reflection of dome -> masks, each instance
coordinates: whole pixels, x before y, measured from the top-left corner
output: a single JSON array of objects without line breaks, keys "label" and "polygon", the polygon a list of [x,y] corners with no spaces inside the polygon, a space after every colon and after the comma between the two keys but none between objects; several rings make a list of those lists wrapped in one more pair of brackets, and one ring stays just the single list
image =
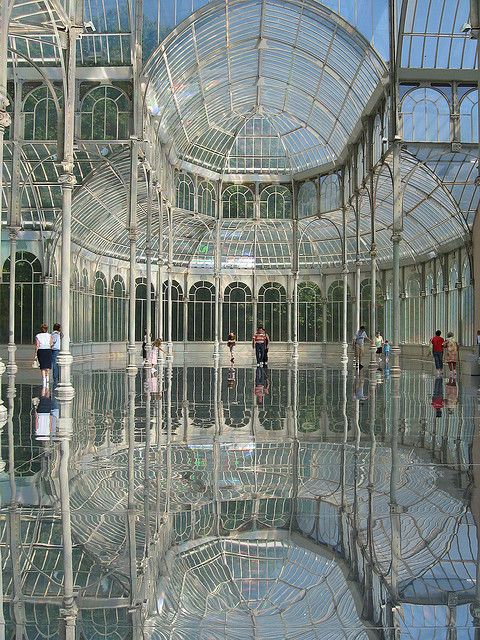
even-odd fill
[{"label": "reflection of dome", "polygon": [[368,638],[347,581],[347,573],[330,554],[320,549],[315,553],[298,545],[299,538],[292,541],[287,537],[269,541],[242,537],[238,540],[214,539],[177,554],[172,566],[166,588],[164,604],[161,613],[151,619],[150,639],[188,640],[250,638],[266,639],[301,638],[324,637],[332,640],[349,637],[355,628],[355,639]]}]

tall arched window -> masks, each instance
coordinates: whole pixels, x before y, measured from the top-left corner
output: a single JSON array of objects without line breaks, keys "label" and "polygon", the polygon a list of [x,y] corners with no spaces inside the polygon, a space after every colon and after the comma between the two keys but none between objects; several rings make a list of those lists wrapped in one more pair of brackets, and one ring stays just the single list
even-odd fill
[{"label": "tall arched window", "polygon": [[460,104],[460,136],[461,142],[470,143],[479,143],[478,116],[478,91],[475,89],[464,96]]},{"label": "tall arched window", "polygon": [[94,286],[93,313],[93,341],[100,342],[105,342],[107,339],[107,282],[104,274],[100,272],[96,272]]},{"label": "tall arched window", "polygon": [[31,91],[26,98],[23,105],[24,121],[24,138],[27,140],[57,140],[57,113],[55,103],[49,89],[45,86],[39,86]]},{"label": "tall arched window", "polygon": [[253,333],[253,319],[252,294],[250,289],[246,284],[239,282],[235,282],[228,285],[225,290],[222,313],[222,320],[224,339],[230,331],[234,331],[238,341],[246,341],[250,340]]},{"label": "tall arched window", "polygon": [[81,328],[79,340],[83,342],[90,342],[92,338],[91,310],[92,298],[90,288],[90,281],[88,272],[86,268],[83,268],[81,277],[79,298],[80,302],[80,306],[79,323]]},{"label": "tall arched window", "polygon": [[403,137],[407,141],[448,142],[450,138],[450,108],[447,100],[441,92],[435,89],[427,87],[414,89],[405,96],[402,104],[403,126]]},{"label": "tall arched window", "polygon": [[357,185],[360,186],[362,185],[365,174],[365,160],[364,145],[362,140],[357,147],[356,165],[357,175]]},{"label": "tall arched window", "polygon": [[[142,341],[144,337],[146,330],[147,293],[147,286],[145,278],[136,278],[136,294],[135,317],[135,325],[136,341]],[[152,329],[152,339],[156,339],[155,312],[155,291],[152,283],[151,288],[152,298],[151,307]]]},{"label": "tall arched window", "polygon": [[71,338],[73,342],[81,342],[80,311],[80,276],[77,268],[75,267],[72,272],[71,284],[72,290],[71,302],[72,300],[71,315],[72,320],[71,327]]},{"label": "tall arched window", "polygon": [[286,290],[281,284],[274,282],[270,282],[263,285],[260,289],[258,295],[258,300],[257,315],[258,323],[263,325],[269,335],[271,340],[277,342],[283,342],[287,341],[287,311]]},{"label": "tall arched window", "polygon": [[[343,281],[339,280],[332,283],[328,289],[327,300],[327,342],[343,342]],[[352,334],[352,321],[351,314],[347,312],[347,341],[350,341]],[[351,298],[349,287],[347,290],[347,298],[349,306]]]},{"label": "tall arched window", "polygon": [[222,209],[224,218],[253,218],[253,209],[254,197],[252,192],[248,187],[241,185],[231,185],[224,190],[222,196]]},{"label": "tall arched window", "polygon": [[452,331],[458,340],[458,324],[459,302],[459,292],[457,286],[459,279],[458,270],[455,264],[450,270],[449,277],[448,306],[447,331]]},{"label": "tall arched window", "polygon": [[[172,304],[172,341],[179,342],[184,340],[184,311],[183,290],[181,286],[177,281],[173,280],[171,288]],[[164,334],[161,339],[165,340],[168,338],[168,303],[169,297],[168,282],[166,281],[163,285],[163,330]]]},{"label": "tall arched window", "polygon": [[444,336],[446,331],[445,326],[446,319],[445,312],[445,298],[444,283],[443,272],[441,268],[437,269],[436,284],[436,329],[440,329]]},{"label": "tall arched window", "polygon": [[205,281],[201,281],[194,284],[189,290],[188,313],[188,340],[197,342],[214,341],[215,319],[215,286],[211,283]]},{"label": "tall arched window", "polygon": [[373,335],[375,331],[379,330],[383,335],[385,332],[385,297],[380,283],[377,280],[376,287],[376,303],[375,308],[376,314],[376,325],[374,328],[371,324],[371,303],[372,299],[371,292],[371,283],[370,279],[366,279],[361,282],[361,304],[360,322],[367,326],[369,332]]},{"label": "tall arched window", "polygon": [[406,295],[404,308],[405,320],[404,324],[405,328],[404,341],[411,344],[418,344],[422,342],[422,333],[420,307],[421,297],[421,286],[418,276],[412,275],[407,282]]},{"label": "tall arched window", "polygon": [[177,208],[194,211],[194,199],[195,189],[193,180],[188,174],[178,173],[176,176],[176,192]]},{"label": "tall arched window", "polygon": [[461,315],[460,320],[462,324],[461,330],[462,342],[465,346],[470,346],[474,344],[474,312],[473,289],[471,278],[470,262],[467,256],[463,264],[462,273],[461,306]]},{"label": "tall arched window", "polygon": [[290,190],[286,187],[281,185],[270,185],[263,189],[260,195],[260,217],[265,218],[282,219],[291,218],[292,210],[292,198]]},{"label": "tall arched window", "polygon": [[320,287],[316,284],[312,282],[303,282],[298,285],[297,293],[298,297],[298,338],[299,342],[322,342],[323,336],[322,297]]},{"label": "tall arched window", "polygon": [[379,162],[383,152],[382,141],[383,136],[382,131],[382,122],[380,114],[376,114],[373,127],[373,164]]},{"label": "tall arched window", "polygon": [[426,344],[434,334],[436,327],[434,296],[433,292],[434,290],[434,278],[432,273],[430,273],[426,276],[425,283],[425,318],[424,341]]},{"label": "tall arched window", "polygon": [[118,275],[115,275],[112,281],[111,290],[112,295],[111,300],[111,340],[114,342],[122,342],[126,340],[126,290],[125,283],[122,277]]},{"label": "tall arched window", "polygon": [[215,203],[216,199],[215,194],[215,190],[214,186],[210,183],[206,181],[202,181],[198,183],[198,209],[199,213],[211,216],[215,216]]},{"label": "tall arched window", "polygon": [[340,184],[338,174],[331,174],[321,178],[320,185],[320,211],[323,213],[335,210],[339,208],[341,204],[340,201]]},{"label": "tall arched window", "polygon": [[300,187],[298,191],[298,218],[304,218],[312,216],[317,213],[317,193],[315,185],[313,182],[305,182]]},{"label": "tall arched window", "polygon": [[81,110],[81,138],[95,140],[125,140],[129,138],[130,132],[129,122],[130,118],[130,103],[124,92],[114,86],[98,86],[89,91],[83,99]]},{"label": "tall arched window", "polygon": [[[21,251],[16,253],[15,298],[15,340],[17,344],[32,344],[35,336],[44,320],[43,299],[42,268],[39,259],[30,252]],[[8,318],[10,293],[9,289],[10,277],[10,258],[6,259],[3,266],[2,303],[0,307],[1,327],[1,335],[4,343],[8,342]]]}]

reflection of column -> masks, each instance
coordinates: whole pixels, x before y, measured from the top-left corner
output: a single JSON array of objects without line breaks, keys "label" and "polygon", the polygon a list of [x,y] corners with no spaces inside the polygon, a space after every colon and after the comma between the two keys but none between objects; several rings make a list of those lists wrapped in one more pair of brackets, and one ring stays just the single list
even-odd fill
[{"label": "reflection of column", "polygon": [[401,560],[401,523],[400,519],[401,509],[397,501],[397,486],[399,482],[398,443],[398,435],[400,404],[400,377],[398,376],[392,379],[391,408],[391,463],[390,486],[390,505],[392,558],[391,563],[391,591],[393,595],[394,601],[398,598],[398,579],[399,567]]},{"label": "reflection of column", "polygon": [[15,471],[15,448],[13,418],[14,412],[14,401],[16,393],[15,386],[15,375],[8,375],[7,395],[8,403],[7,423],[8,439],[8,468],[10,491],[11,495],[9,511],[9,537],[10,557],[12,569],[12,587],[13,617],[15,624],[15,638],[24,638],[25,628],[25,608],[22,591],[22,582],[20,552],[21,548],[21,522],[17,504],[17,499]]},{"label": "reflection of column", "polygon": [[300,458],[298,432],[298,359],[294,359],[292,367],[288,370],[292,372],[292,391],[290,411],[293,429],[291,435],[293,439],[292,446],[291,490],[291,506],[290,525],[293,530],[298,530],[297,514],[298,512],[298,496],[300,484],[300,476],[303,470],[299,468]]},{"label": "reflection of column", "polygon": [[354,381],[354,418],[355,442],[353,476],[353,507],[351,531],[351,557],[350,559],[353,573],[357,581],[359,577],[358,561],[358,535],[359,513],[358,486],[361,481],[361,474],[359,470],[360,444],[361,433],[359,424],[360,412],[359,388],[361,389],[363,397],[363,386],[364,382],[363,373],[357,371]]},{"label": "reflection of column", "polygon": [[215,307],[214,316],[214,345],[213,354],[214,358],[218,358],[220,355],[220,342],[222,338],[220,333],[221,313],[221,296],[220,292],[221,286],[221,225],[220,219],[217,219],[215,225],[215,237],[214,260],[214,276],[215,292],[214,303]]},{"label": "reflection of column", "polygon": [[[163,201],[160,199],[158,207],[159,213],[158,249],[157,264],[157,319],[158,335],[163,342],[165,336],[163,307],[164,303],[163,294],[163,269],[164,263],[163,246],[164,223],[163,206]],[[161,351],[158,356],[163,359],[163,354]],[[157,193],[160,196],[160,192]]]},{"label": "reflection of column", "polygon": [[129,556],[130,600],[130,611],[132,619],[133,637],[141,637],[138,589],[136,534],[136,522],[137,518],[135,496],[135,393],[136,375],[135,371],[128,369],[128,376],[127,380],[128,388],[127,440],[128,442],[128,454],[127,471],[128,483],[127,506],[127,536]]},{"label": "reflection of column", "polygon": [[163,478],[163,471],[165,467],[163,456],[165,449],[164,445],[163,416],[163,394],[164,372],[164,368],[159,368],[158,379],[158,392],[156,404],[155,438],[156,464],[155,472],[156,476],[156,505],[155,532],[157,536],[164,521],[164,501],[165,497],[162,484]]},{"label": "reflection of column", "polygon": [[18,368],[15,362],[15,353],[16,349],[15,342],[15,318],[16,286],[16,253],[17,241],[19,229],[15,227],[10,227],[9,230],[10,252],[10,271],[9,294],[9,319],[8,342],[8,359],[7,372],[10,374],[15,374]]},{"label": "reflection of column", "polygon": [[[377,258],[376,244],[373,240],[372,242],[370,253],[371,279],[371,290],[370,313],[370,319],[371,325],[370,330],[370,334],[372,341],[370,349],[371,353],[370,362],[370,367],[372,370],[377,368],[377,361],[376,348],[374,338],[377,329],[376,298],[376,294]],[[372,237],[374,234],[373,227],[372,229]]]},{"label": "reflection of column", "polygon": [[151,403],[151,371],[147,369],[146,373],[145,396],[145,436],[144,459],[144,492],[143,490],[145,532],[144,551],[145,559],[148,558],[151,540],[150,533],[150,463],[151,441],[152,420]]},{"label": "reflection of column", "polygon": [[365,563],[364,605],[363,616],[370,620],[374,619],[373,582],[373,567],[375,555],[374,544],[374,527],[375,523],[374,506],[374,496],[376,441],[375,425],[376,405],[376,381],[374,373],[371,372],[370,380],[369,399],[370,446],[368,477],[368,483],[367,487],[368,493],[367,539],[369,561]]},{"label": "reflection of column", "polygon": [[221,536],[221,497],[219,485],[220,477],[221,450],[220,446],[221,422],[220,418],[221,414],[220,400],[220,368],[217,360],[214,369],[214,388],[213,392],[214,396],[214,412],[215,428],[213,438],[212,449],[213,459],[212,463],[213,469],[213,488],[215,503],[215,509],[216,535]]}]

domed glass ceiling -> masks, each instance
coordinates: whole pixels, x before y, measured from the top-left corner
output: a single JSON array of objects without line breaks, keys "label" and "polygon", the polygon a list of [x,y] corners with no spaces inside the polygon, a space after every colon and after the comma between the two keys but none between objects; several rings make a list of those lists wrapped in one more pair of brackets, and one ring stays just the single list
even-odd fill
[{"label": "domed glass ceiling", "polygon": [[[147,104],[151,114],[158,117],[165,132],[174,142],[178,154],[187,161],[221,173],[265,172],[284,170],[296,172],[334,162],[344,150],[374,93],[381,90],[381,80],[386,74],[386,66],[365,39],[340,17],[318,3],[292,0],[280,3],[269,0],[235,0],[210,4],[196,14],[195,21],[187,20],[167,38],[146,64]],[[245,144],[244,154],[257,160],[242,168],[235,159],[238,148]],[[255,150],[249,140],[254,131],[260,148]],[[253,117],[254,121],[249,134],[249,123]]]}]

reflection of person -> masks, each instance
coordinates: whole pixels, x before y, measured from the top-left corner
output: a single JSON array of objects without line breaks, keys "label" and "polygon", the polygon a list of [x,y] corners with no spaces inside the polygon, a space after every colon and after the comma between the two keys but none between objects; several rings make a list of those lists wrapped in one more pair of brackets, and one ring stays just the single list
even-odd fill
[{"label": "reflection of person", "polygon": [[58,404],[56,400],[52,401],[49,388],[43,385],[40,397],[32,399],[32,403],[35,408],[35,432],[37,440],[46,440],[55,434],[56,426],[56,422],[58,418]]},{"label": "reflection of person", "polygon": [[234,388],[234,387],[236,383],[236,373],[235,368],[232,367],[228,369],[227,378],[227,387],[230,388]]},{"label": "reflection of person", "polygon": [[229,348],[230,354],[230,362],[234,364],[234,357],[233,350],[236,344],[236,334],[232,331],[230,331],[228,335],[227,342],[227,347]]},{"label": "reflection of person", "polygon": [[264,399],[265,395],[269,395],[269,387],[270,389],[268,374],[265,368],[258,367],[256,371],[255,379],[255,383],[254,394],[257,399],[257,404],[263,404]]},{"label": "reflection of person", "polygon": [[354,389],[353,398],[354,400],[363,401],[368,399],[368,397],[364,395],[364,375],[360,373],[355,376],[354,383]]},{"label": "reflection of person", "polygon": [[435,410],[436,417],[442,417],[442,409],[444,405],[443,390],[443,377],[438,376],[435,380],[432,398],[432,406]]},{"label": "reflection of person", "polygon": [[447,383],[445,389],[445,406],[449,413],[453,413],[453,411],[457,404],[458,400],[458,389],[455,378],[451,377]]},{"label": "reflection of person", "polygon": [[477,330],[476,341],[478,351],[478,355],[480,358],[480,330]]},{"label": "reflection of person", "polygon": [[258,366],[265,364],[266,350],[268,349],[269,341],[269,337],[262,325],[259,325],[252,339],[252,346],[255,350],[256,360]]}]

